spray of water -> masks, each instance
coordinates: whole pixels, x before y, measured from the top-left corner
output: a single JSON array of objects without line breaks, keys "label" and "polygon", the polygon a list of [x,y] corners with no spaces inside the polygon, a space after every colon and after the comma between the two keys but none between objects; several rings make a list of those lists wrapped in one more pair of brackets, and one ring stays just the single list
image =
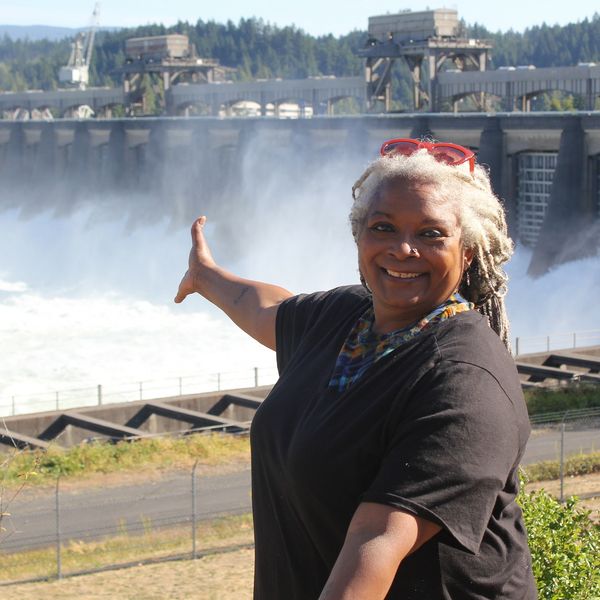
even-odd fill
[{"label": "spray of water", "polygon": [[[351,186],[370,156],[313,150],[309,154],[296,144],[292,150],[256,133],[242,151],[223,160],[222,171],[207,177],[220,163],[214,161],[200,173],[189,164],[166,162],[161,168],[162,187],[150,191],[120,194],[102,188],[74,196],[71,188],[56,180],[48,182],[49,192],[42,197],[21,187],[6,193],[0,204],[0,257],[0,336],[4,350],[0,368],[0,399],[28,392],[47,391],[114,381],[131,381],[238,369],[274,364],[274,354],[245,336],[200,297],[188,298],[182,306],[171,303],[185,266],[189,243],[188,226],[195,215],[208,214],[206,233],[217,261],[240,275],[276,283],[298,293],[358,282],[355,250],[347,223]],[[531,253],[519,248],[509,270],[511,281],[508,303],[514,337],[599,328],[593,300],[600,297],[600,257],[590,258],[560,266],[534,282],[525,275]]]}]

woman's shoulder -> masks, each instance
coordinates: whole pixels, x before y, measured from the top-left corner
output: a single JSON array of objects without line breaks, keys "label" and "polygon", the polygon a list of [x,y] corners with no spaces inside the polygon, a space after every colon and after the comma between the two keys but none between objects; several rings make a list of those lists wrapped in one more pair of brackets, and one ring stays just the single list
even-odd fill
[{"label": "woman's shoulder", "polygon": [[497,334],[492,330],[486,317],[482,315],[476,310],[471,310],[463,312],[443,321],[431,332],[436,344],[440,357],[444,359],[462,359],[476,363],[486,360],[492,354],[495,360],[502,359],[513,361],[509,352]]},{"label": "woman's shoulder", "polygon": [[367,304],[370,299],[368,292],[361,285],[349,285],[334,288],[326,291],[321,291],[310,293],[302,293],[291,297],[285,300],[281,306],[281,312],[295,311],[313,315],[320,314],[324,311],[340,311],[344,312]]},{"label": "woman's shoulder", "polygon": [[294,352],[309,336],[313,339],[319,339],[325,336],[330,336],[332,331],[342,331],[348,323],[354,321],[366,309],[370,302],[370,296],[362,286],[343,286],[326,291],[296,295],[285,300],[278,308],[276,322],[276,346],[280,370]]},{"label": "woman's shoulder", "polygon": [[440,367],[451,369],[453,364],[467,365],[472,373],[486,374],[485,378],[493,380],[503,389],[507,396],[512,398],[521,397],[521,387],[515,362],[509,351],[489,325],[487,318],[474,309],[457,315],[440,324],[441,326],[432,331],[432,342],[435,347],[436,362]]}]

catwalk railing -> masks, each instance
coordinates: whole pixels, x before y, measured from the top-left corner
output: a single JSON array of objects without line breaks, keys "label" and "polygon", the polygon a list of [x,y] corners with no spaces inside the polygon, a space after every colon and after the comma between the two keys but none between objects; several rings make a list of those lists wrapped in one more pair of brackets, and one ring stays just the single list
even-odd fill
[{"label": "catwalk railing", "polygon": [[[238,370],[119,383],[106,383],[74,389],[59,390],[42,393],[5,395],[0,398],[0,416],[10,416],[44,411],[63,410],[72,408],[179,396],[197,393],[209,392],[274,384],[278,376],[276,366],[259,366]],[[559,333],[543,336],[518,336],[512,340],[512,350],[515,357],[525,354],[571,349],[600,345],[600,329],[565,333]]]},{"label": "catwalk railing", "polygon": [[82,407],[180,396],[199,393],[254,387],[273,384],[277,378],[277,369],[273,366],[263,366],[231,371],[155,379],[132,382],[99,384],[94,386],[40,393],[11,395],[0,399],[0,416],[10,416],[37,412],[69,409]]},{"label": "catwalk railing", "polygon": [[582,349],[581,348],[600,345],[600,329],[596,330],[587,330],[575,332],[563,333],[558,333],[542,336],[517,336],[512,341],[512,350],[514,355],[518,356],[526,354],[549,352],[553,350]]}]

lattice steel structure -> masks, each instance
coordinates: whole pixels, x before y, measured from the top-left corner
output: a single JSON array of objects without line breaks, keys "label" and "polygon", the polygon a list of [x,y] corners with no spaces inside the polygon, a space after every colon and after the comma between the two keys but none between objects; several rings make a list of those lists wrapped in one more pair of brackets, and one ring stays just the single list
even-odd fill
[{"label": "lattice steel structure", "polygon": [[[452,61],[454,68],[461,71],[475,70],[485,71],[488,59],[488,52],[492,47],[489,42],[461,37],[457,11],[450,8],[416,12],[405,12],[394,15],[373,16],[369,18],[369,37],[366,47],[358,52],[366,61],[365,73],[367,88],[368,108],[374,112],[382,105],[385,112],[390,112],[392,93],[392,67],[397,59],[404,59],[408,65],[413,79],[413,104],[416,111],[426,109],[430,111],[439,111],[439,103],[436,91],[437,77],[448,60]],[[479,94],[479,103],[483,105],[483,94]]]},{"label": "lattice steel structure", "polygon": [[161,76],[163,92],[166,93],[176,82],[203,83],[224,82],[236,69],[220,65],[217,59],[198,57],[196,49],[187,36],[179,34],[160,35],[141,38],[131,38],[126,41],[125,49],[126,63],[114,72],[123,74],[123,90],[129,99],[129,104],[141,104],[144,112],[143,97],[141,90],[142,78],[144,74],[153,74]]},{"label": "lattice steel structure", "polygon": [[546,216],[558,156],[558,152],[523,152],[518,155],[518,177],[517,200],[518,232],[519,240],[525,245],[534,247],[538,240],[539,234]]}]

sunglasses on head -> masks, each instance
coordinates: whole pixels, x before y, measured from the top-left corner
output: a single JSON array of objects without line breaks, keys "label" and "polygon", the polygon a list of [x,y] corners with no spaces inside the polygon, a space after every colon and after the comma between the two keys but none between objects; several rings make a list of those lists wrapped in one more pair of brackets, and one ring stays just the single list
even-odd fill
[{"label": "sunglasses on head", "polygon": [[380,150],[381,157],[399,155],[410,156],[420,149],[424,149],[438,161],[449,165],[456,166],[468,162],[471,174],[474,172],[475,160],[475,154],[469,149],[456,144],[444,142],[439,143],[422,141],[408,138],[399,138],[389,140],[383,143]]}]

